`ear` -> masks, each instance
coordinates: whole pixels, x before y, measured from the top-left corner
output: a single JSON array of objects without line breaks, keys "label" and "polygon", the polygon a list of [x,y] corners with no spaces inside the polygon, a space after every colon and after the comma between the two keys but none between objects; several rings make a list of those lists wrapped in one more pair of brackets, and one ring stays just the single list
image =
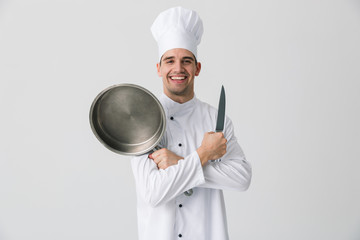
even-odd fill
[{"label": "ear", "polygon": [[199,62],[197,62],[197,67],[196,65],[197,68],[195,72],[195,76],[198,76],[201,70],[201,63]]},{"label": "ear", "polygon": [[161,67],[159,63],[156,64],[158,76],[161,77],[162,77],[160,69]]}]

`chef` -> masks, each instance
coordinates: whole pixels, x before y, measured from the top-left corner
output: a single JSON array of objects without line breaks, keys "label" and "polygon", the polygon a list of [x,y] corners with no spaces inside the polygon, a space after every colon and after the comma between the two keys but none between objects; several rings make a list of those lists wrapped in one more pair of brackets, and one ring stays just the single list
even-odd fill
[{"label": "chef", "polygon": [[152,33],[158,44],[159,54],[159,61],[157,65],[157,72],[163,83],[163,93],[159,99],[164,108],[166,115],[166,130],[160,144],[163,148],[148,155],[136,156],[131,161],[132,168],[136,184],[138,224],[138,235],[140,240],[171,240],[180,239],[203,240],[224,240],[229,239],[228,235],[226,214],[223,194],[223,190],[244,191],[248,189],[251,179],[251,167],[238,143],[234,133],[234,128],[230,119],[226,116],[224,131],[214,133],[217,116],[217,109],[197,99],[194,93],[194,78],[199,75],[201,68],[201,63],[197,61],[197,46],[200,42],[203,31],[202,21],[196,12],[180,7],[175,7],[162,12],[156,19],[151,28]]}]

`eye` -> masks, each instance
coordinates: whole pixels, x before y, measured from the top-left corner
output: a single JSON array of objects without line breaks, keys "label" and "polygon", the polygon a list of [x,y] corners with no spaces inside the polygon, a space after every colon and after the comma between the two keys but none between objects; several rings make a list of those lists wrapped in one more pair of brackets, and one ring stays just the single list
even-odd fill
[{"label": "eye", "polygon": [[183,63],[186,64],[191,64],[193,62],[190,60],[184,60]]},{"label": "eye", "polygon": [[167,59],[166,64],[170,64],[174,63],[174,60],[168,60]]}]

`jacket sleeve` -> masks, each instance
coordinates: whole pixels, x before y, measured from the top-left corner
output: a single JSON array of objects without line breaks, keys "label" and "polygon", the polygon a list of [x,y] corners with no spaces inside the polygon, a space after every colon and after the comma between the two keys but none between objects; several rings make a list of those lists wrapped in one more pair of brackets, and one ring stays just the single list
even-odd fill
[{"label": "jacket sleeve", "polygon": [[153,207],[173,199],[184,192],[205,182],[203,171],[198,154],[195,152],[181,160],[179,160],[178,164],[169,167],[164,170],[162,169],[159,170],[153,160],[148,158],[148,155],[136,156],[131,161],[132,168],[137,188],[138,193],[143,199],[146,202]]},{"label": "jacket sleeve", "polygon": [[203,168],[205,179],[205,183],[199,186],[200,187],[218,189],[244,191],[247,190],[250,184],[252,175],[252,169],[250,163],[247,161],[241,148],[237,141],[237,139],[234,134],[234,130],[233,125],[230,119],[226,117],[226,125],[224,133],[225,137],[228,140],[227,145],[227,152],[221,159],[214,161],[209,161]]}]

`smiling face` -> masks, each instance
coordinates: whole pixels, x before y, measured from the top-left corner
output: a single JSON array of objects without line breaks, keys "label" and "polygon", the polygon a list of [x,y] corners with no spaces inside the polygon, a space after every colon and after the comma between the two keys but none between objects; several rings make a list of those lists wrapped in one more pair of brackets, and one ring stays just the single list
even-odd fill
[{"label": "smiling face", "polygon": [[161,78],[162,76],[164,93],[170,98],[176,102],[183,103],[192,99],[194,95],[194,78],[199,75],[201,68],[201,64],[198,62],[196,63],[194,55],[189,51],[185,49],[177,48],[175,49],[171,49],[164,53],[161,59],[161,64],[158,62],[157,67],[158,74]]}]

